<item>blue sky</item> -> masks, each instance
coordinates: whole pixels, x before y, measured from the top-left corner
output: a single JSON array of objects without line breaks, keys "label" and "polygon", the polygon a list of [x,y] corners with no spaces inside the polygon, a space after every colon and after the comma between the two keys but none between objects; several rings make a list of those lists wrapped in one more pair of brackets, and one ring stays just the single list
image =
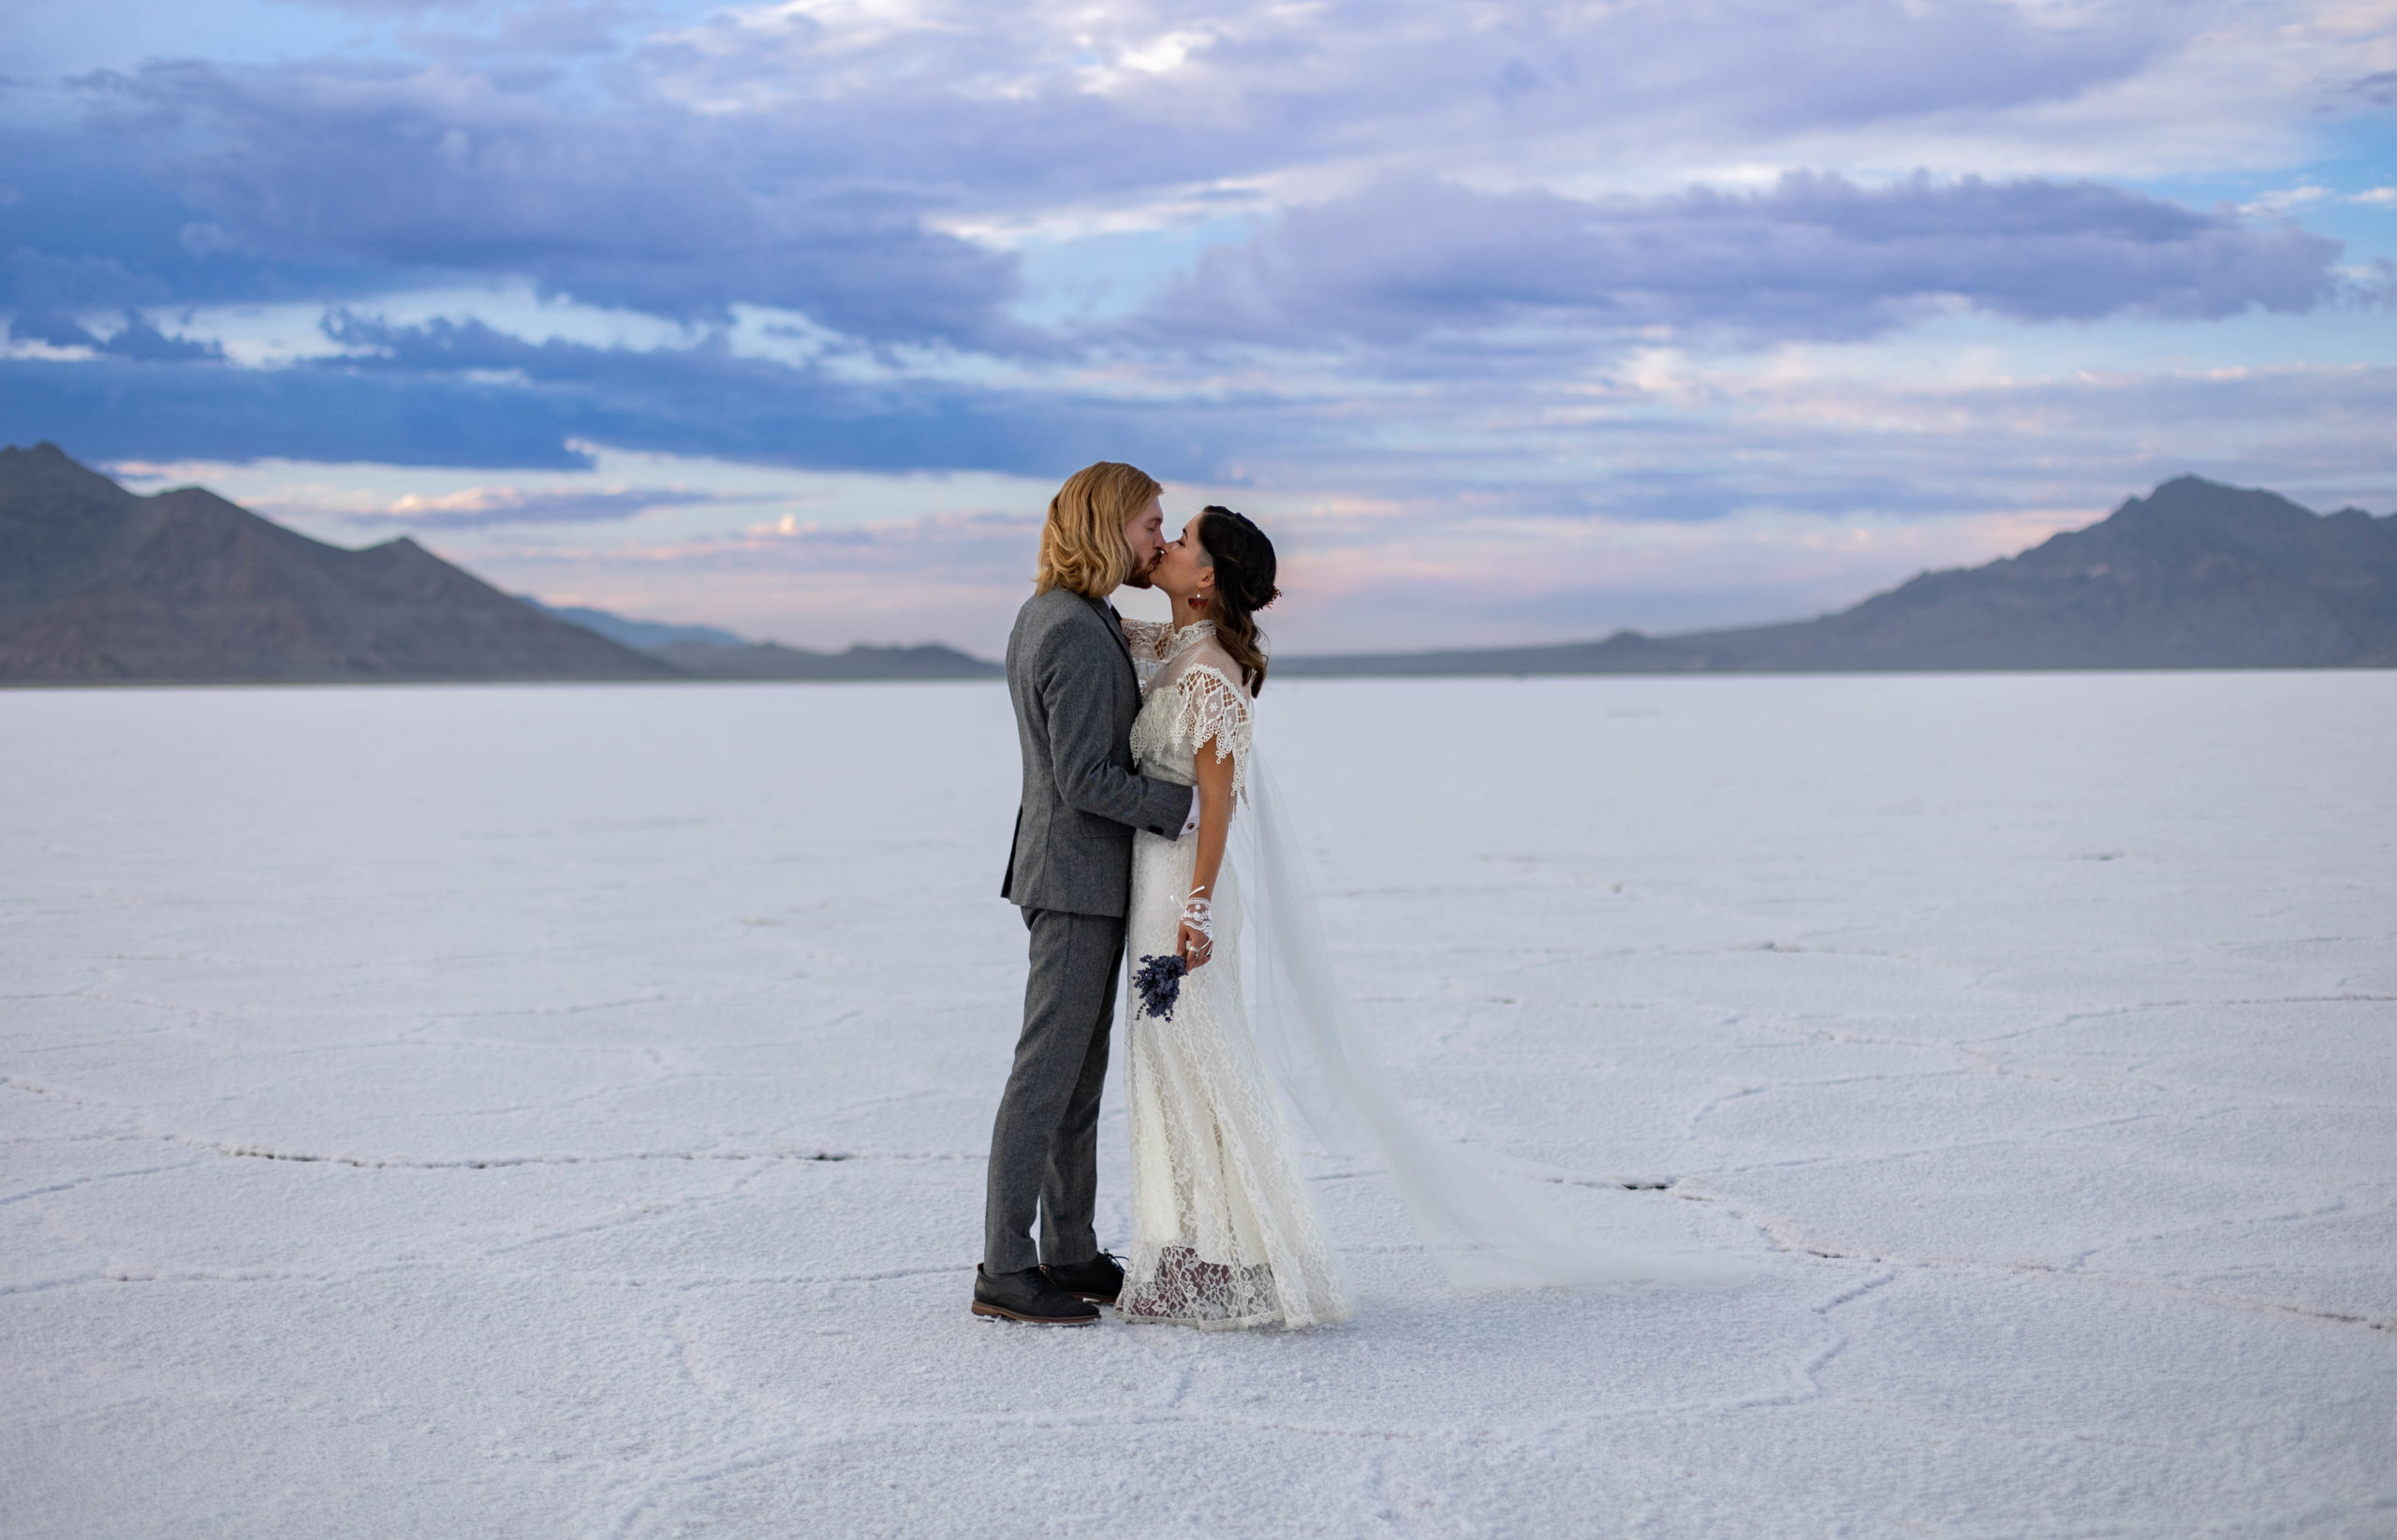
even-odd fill
[{"label": "blue sky", "polygon": [[1168,481],[1169,516],[1223,500],[1276,533],[1289,574],[1276,636],[1301,650],[1533,640],[1786,618],[1844,604],[1916,570],[2003,555],[2183,471],[2278,489],[2317,507],[2397,505],[2397,3],[2139,5],[1850,0],[1390,5],[838,0],[772,5],[15,0],[0,91],[0,437],[48,439],[145,489],[197,479],[319,536],[353,545],[407,533],[512,590],[814,645],[937,638],[993,652],[1024,590],[1034,527],[1057,479],[1093,458],[1132,459]]}]

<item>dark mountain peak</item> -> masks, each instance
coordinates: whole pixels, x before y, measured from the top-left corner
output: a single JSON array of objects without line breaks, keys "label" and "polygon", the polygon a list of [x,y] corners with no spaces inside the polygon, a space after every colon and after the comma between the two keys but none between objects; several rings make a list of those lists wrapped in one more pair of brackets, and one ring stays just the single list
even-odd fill
[{"label": "dark mountain peak", "polygon": [[355,553],[361,558],[372,560],[401,570],[421,565],[440,567],[468,580],[480,583],[481,579],[454,567],[410,537],[401,536],[360,549]]},{"label": "dark mountain peak", "polygon": [[2135,521],[2151,519],[2197,520],[2213,523],[2229,522],[2272,523],[2287,526],[2298,521],[2314,521],[2319,517],[2290,499],[2263,489],[2235,487],[2186,474],[2159,484],[2144,498],[2128,498],[2106,522],[2126,518]]},{"label": "dark mountain peak", "polygon": [[1984,566],[1929,575],[1804,628],[1773,628],[1770,653],[1807,667],[2082,667],[2331,666],[2379,657],[2397,632],[2397,524],[2324,519],[2279,493],[2184,476],[2162,483],[2091,527],[2058,534],[2028,551]]},{"label": "dark mountain peak", "polygon": [[2030,583],[2080,579],[2141,588],[2160,602],[2168,591],[2182,605],[2198,591],[2244,586],[2247,607],[2274,608],[2286,597],[2268,597],[2265,590],[2346,588],[2397,579],[2397,523],[2369,519],[2325,518],[2277,493],[2184,477],[2162,483],[2147,496],[2128,499],[2107,520],[2080,530],[2062,533],[2010,560],[1954,576],[1963,580]]},{"label": "dark mountain peak", "polygon": [[22,465],[44,469],[65,469],[98,479],[106,479],[74,461],[54,442],[42,440],[26,448],[12,444],[0,447],[0,474]]},{"label": "dark mountain peak", "polygon": [[0,679],[87,682],[117,680],[625,679],[672,677],[671,667],[511,599],[404,537],[362,551],[333,547],[261,518],[199,486],[140,498],[46,445],[0,450]]},{"label": "dark mountain peak", "polygon": [[135,501],[147,504],[163,512],[188,517],[197,517],[223,521],[245,521],[280,528],[236,504],[204,488],[194,485],[171,488]]},{"label": "dark mountain peak", "polygon": [[2243,489],[2188,473],[2156,483],[2146,499],[2136,497],[2126,499],[2126,504],[2144,502],[2169,501],[2182,498],[2203,498],[2224,493],[2278,499],[2276,494],[2258,489]]},{"label": "dark mountain peak", "polygon": [[69,495],[78,500],[113,504],[133,501],[133,495],[106,477],[77,462],[51,441],[40,441],[29,448],[10,445],[0,448],[0,503],[32,495]]},{"label": "dark mountain peak", "polygon": [[144,514],[144,503],[108,478],[75,462],[53,444],[44,441],[28,449],[11,446],[0,449],[0,624],[63,598],[96,574],[109,554]]},{"label": "dark mountain peak", "polygon": [[1604,642],[1369,658],[1294,659],[1277,667],[1289,673],[1400,674],[1846,670],[2383,667],[2397,665],[2397,514],[2377,519],[2354,508],[2325,518],[2277,493],[2180,476],[2125,502],[2107,519],[1978,567],[1926,572],[1847,609],[1807,622],[1650,638],[1621,633]]}]

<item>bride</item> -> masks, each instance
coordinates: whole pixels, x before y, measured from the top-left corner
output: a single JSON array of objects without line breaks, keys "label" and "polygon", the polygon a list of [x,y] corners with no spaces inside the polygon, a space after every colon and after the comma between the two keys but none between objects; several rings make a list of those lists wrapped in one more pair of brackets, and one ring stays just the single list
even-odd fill
[{"label": "bride", "polygon": [[1144,699],[1129,741],[1140,774],[1197,787],[1199,826],[1195,840],[1136,833],[1126,951],[1132,960],[1178,955],[1189,970],[1168,1014],[1148,1012],[1137,992],[1128,1006],[1134,1240],[1116,1310],[1124,1319],[1212,1327],[1304,1327],[1346,1319],[1351,1310],[1252,1034],[1243,999],[1241,886],[1226,858],[1230,823],[1243,799],[1252,750],[1251,706],[1268,668],[1253,614],[1277,597],[1273,546],[1250,520],[1211,505],[1165,548],[1149,581],[1172,600],[1174,621],[1123,623],[1136,665],[1146,677]]},{"label": "bride", "polygon": [[1252,716],[1269,663],[1254,616],[1278,597],[1272,543],[1243,514],[1211,505],[1166,547],[1148,579],[1173,602],[1171,623],[1122,622],[1145,692],[1129,741],[1140,775],[1197,787],[1196,838],[1136,832],[1125,952],[1154,980],[1161,959],[1180,958],[1187,970],[1170,1005],[1136,990],[1128,1005],[1133,1240],[1116,1308],[1122,1319],[1210,1327],[1306,1327],[1347,1319],[1351,1299],[1308,1191],[1274,1092],[1278,1084],[1325,1145],[1373,1154],[1386,1164],[1433,1252],[1459,1283],[1485,1285],[1728,1282],[1725,1270],[1698,1257],[1638,1257],[1593,1249],[1537,1221],[1452,1148],[1419,1129],[1350,1019],[1295,847],[1254,745]]}]

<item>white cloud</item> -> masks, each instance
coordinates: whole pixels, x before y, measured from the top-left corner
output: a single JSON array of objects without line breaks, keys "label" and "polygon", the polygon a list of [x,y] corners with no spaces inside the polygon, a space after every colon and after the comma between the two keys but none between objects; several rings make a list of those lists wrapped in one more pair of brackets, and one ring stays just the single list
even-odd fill
[{"label": "white cloud", "polygon": [[[2351,189],[2321,150],[2397,78],[2397,14],[2387,2],[1755,0],[1393,7],[1377,0],[805,0],[702,13],[694,0],[592,19],[497,0],[362,28],[350,49],[191,59],[93,80],[88,139],[157,182],[24,183],[0,278],[25,330],[0,359],[0,407],[65,439],[151,460],[214,455],[228,485],[338,538],[401,510],[474,563],[654,579],[748,609],[645,608],[758,627],[782,580],[835,617],[873,565],[872,613],[905,612],[916,587],[1002,613],[1022,575],[946,521],[1023,517],[1075,463],[1123,455],[1291,522],[1324,594],[1360,572],[1384,586],[1426,565],[1469,575],[1441,624],[1584,627],[1646,592],[1684,615],[1779,605],[2036,515],[2095,507],[2184,468],[2289,489],[2369,481],[2393,346],[2337,306],[2385,287],[2383,268],[2302,227],[2397,204],[2397,188]],[[1547,550],[1559,586],[1533,605],[1502,579]],[[343,468],[261,458],[314,455],[426,462]],[[168,360],[176,341],[222,345],[224,363]],[[625,522],[635,492],[692,490]],[[1364,604],[1293,625],[1367,626]]]},{"label": "white cloud", "polygon": [[2239,206],[2239,213],[2254,217],[2284,217],[2311,205],[2319,203],[2332,196],[2329,188],[2307,183],[2267,193],[2249,202]]}]

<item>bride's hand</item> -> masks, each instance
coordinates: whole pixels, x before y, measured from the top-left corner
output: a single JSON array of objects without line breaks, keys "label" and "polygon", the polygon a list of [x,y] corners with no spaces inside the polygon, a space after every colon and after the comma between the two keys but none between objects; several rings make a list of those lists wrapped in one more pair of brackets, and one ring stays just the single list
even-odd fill
[{"label": "bride's hand", "polygon": [[1179,924],[1177,941],[1177,949],[1188,968],[1194,970],[1205,964],[1211,955],[1212,941],[1205,933],[1185,921]]}]

